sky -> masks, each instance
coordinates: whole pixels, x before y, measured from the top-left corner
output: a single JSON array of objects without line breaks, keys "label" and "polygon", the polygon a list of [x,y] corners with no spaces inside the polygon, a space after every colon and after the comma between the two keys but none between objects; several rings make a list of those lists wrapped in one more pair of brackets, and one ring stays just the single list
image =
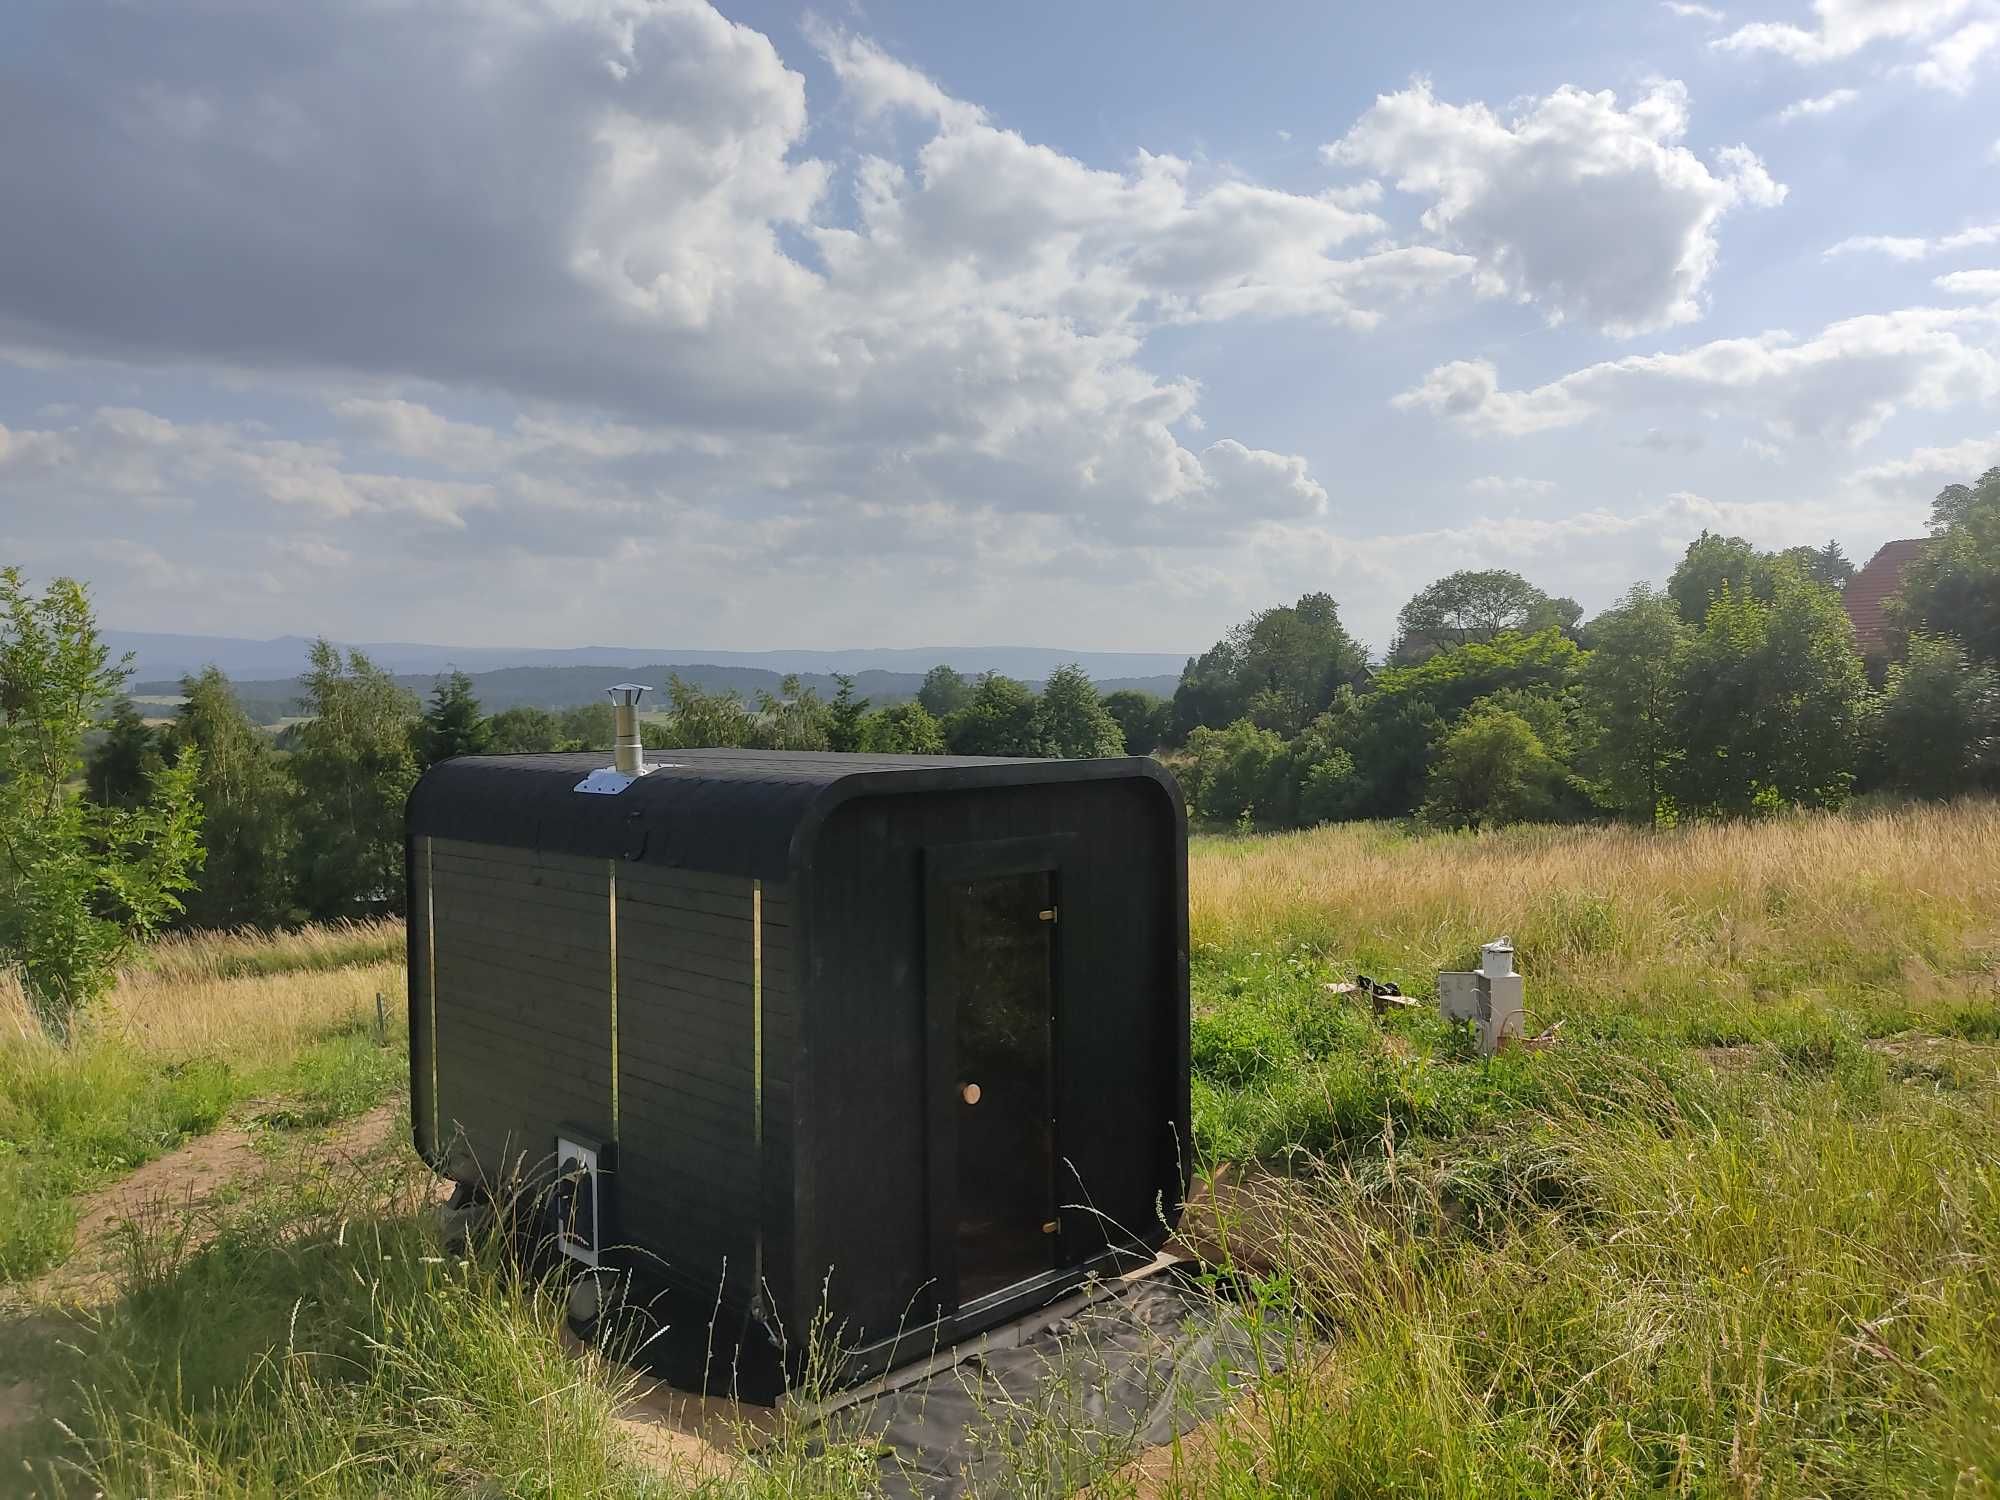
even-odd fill
[{"label": "sky", "polygon": [[1377,650],[1412,592],[1456,568],[1507,567],[1595,612],[1639,579],[1660,580],[1704,527],[1779,546],[1838,539],[1858,562],[1889,538],[1921,534],[1933,494],[2000,461],[2000,0],[1329,4],[711,5],[695,0],[14,1],[0,11],[0,562],[89,581],[103,623],[128,629],[491,645],[764,648],[990,643],[1194,652],[1253,611],[1321,589]]}]

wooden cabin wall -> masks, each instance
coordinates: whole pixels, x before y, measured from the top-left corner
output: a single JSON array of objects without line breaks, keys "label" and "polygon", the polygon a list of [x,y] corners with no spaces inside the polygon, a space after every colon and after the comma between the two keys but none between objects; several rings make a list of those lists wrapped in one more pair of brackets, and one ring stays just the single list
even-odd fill
[{"label": "wooden cabin wall", "polygon": [[[793,909],[787,885],[487,844],[419,837],[412,847],[411,962],[414,1112],[419,1145],[456,1176],[494,1181],[542,1165],[565,1124],[616,1142],[616,1234],[649,1264],[704,1290],[723,1285],[734,1303],[749,1303],[767,1246],[788,1243],[797,985]],[[763,1151],[758,1148],[756,1016],[762,991]],[[789,1295],[789,1262],[777,1255],[763,1273],[774,1294]]]},{"label": "wooden cabin wall", "polygon": [[436,1153],[455,1175],[498,1181],[545,1165],[559,1127],[567,1124],[608,1137],[611,1133],[610,923],[605,860],[432,837],[421,841],[415,857],[427,929],[416,938],[428,951],[434,996]]},{"label": "wooden cabin wall", "polygon": [[[792,906],[785,885],[625,862],[618,866],[619,1090],[619,1199],[626,1238],[661,1258],[680,1281],[710,1291],[721,1285],[739,1305],[753,1296],[765,1247],[787,1232],[791,1138],[791,1046],[797,1030]],[[762,1153],[757,1142],[757,932],[761,924],[764,1091]],[[782,1280],[766,1265],[765,1281]]]},{"label": "wooden cabin wall", "polygon": [[1158,783],[1136,779],[857,798],[832,814],[814,842],[808,923],[811,958],[799,1103],[797,1283],[814,1294],[831,1267],[831,1297],[855,1342],[893,1334],[908,1321],[930,1275],[926,1183],[924,849],[1073,832],[1060,902],[1057,1056],[1059,1152],[1075,1164],[1075,1179],[1059,1171],[1061,1203],[1091,1202],[1102,1215],[1064,1212],[1063,1251],[1072,1264],[1103,1248],[1107,1220],[1137,1236],[1157,1228],[1160,1196],[1177,1197],[1185,1150],[1187,1000],[1183,827]]}]

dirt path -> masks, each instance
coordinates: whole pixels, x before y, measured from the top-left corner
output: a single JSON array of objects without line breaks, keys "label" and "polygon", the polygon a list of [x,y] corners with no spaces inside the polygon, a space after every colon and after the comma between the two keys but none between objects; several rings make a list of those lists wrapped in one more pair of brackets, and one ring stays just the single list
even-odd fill
[{"label": "dirt path", "polygon": [[[287,1157],[258,1150],[259,1133],[239,1126],[224,1126],[144,1165],[127,1176],[80,1198],[75,1247],[68,1259],[23,1289],[30,1303],[95,1302],[111,1289],[112,1274],[118,1259],[121,1232],[128,1223],[187,1217],[194,1245],[208,1238],[213,1228],[199,1221],[199,1211],[212,1205],[225,1190],[241,1189],[280,1170]],[[398,1117],[398,1105],[389,1102],[334,1128],[326,1137],[301,1144],[316,1160],[334,1163],[359,1160],[387,1144]]]},{"label": "dirt path", "polygon": [[[258,1150],[255,1132],[229,1125],[198,1138],[80,1199],[75,1249],[66,1261],[33,1282],[0,1290],[0,1341],[25,1349],[38,1339],[65,1337],[78,1308],[101,1302],[114,1293],[121,1234],[128,1223],[187,1218],[191,1243],[200,1244],[215,1228],[201,1213],[226,1190],[242,1189],[285,1169],[302,1151],[321,1163],[356,1162],[389,1144],[399,1116],[399,1106],[390,1102],[276,1155]],[[0,1375],[0,1448],[47,1420],[46,1393],[31,1374],[13,1368]]]}]

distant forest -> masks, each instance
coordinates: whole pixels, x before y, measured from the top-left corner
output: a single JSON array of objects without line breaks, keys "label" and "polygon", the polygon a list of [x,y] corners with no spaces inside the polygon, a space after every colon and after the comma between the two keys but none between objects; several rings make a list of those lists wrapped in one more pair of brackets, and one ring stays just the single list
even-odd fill
[{"label": "distant forest", "polygon": [[[788,680],[825,699],[841,690],[838,673],[785,674],[758,668],[696,664],[657,664],[648,666],[586,665],[512,667],[468,673],[473,695],[491,712],[526,706],[556,710],[589,706],[604,701],[604,689],[612,682],[640,682],[655,690],[654,705],[663,702],[668,685],[674,678],[712,694],[732,694],[751,704],[762,694],[779,694]],[[246,714],[256,723],[272,726],[308,712],[301,678],[233,681],[233,693]],[[870,670],[851,674],[855,690],[880,707],[915,700],[924,684],[924,674]],[[1174,692],[1176,677],[1096,678],[1098,692],[1136,691],[1162,697]],[[182,696],[181,680],[157,680],[137,684],[130,691],[134,698],[163,705]],[[430,692],[437,674],[397,673],[390,678],[399,687],[418,696]],[[1039,692],[1043,684],[1030,681],[1030,690]]]}]

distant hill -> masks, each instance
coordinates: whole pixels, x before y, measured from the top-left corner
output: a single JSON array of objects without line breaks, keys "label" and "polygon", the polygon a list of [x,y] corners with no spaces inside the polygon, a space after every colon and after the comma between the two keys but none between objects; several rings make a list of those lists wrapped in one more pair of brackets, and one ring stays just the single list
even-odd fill
[{"label": "distant hill", "polygon": [[[656,690],[645,702],[649,709],[664,702],[668,679],[675,675],[709,692],[732,692],[750,702],[761,692],[779,694],[786,672],[736,665],[654,663],[637,666],[616,662],[584,665],[510,667],[470,673],[480,705],[490,714],[521,705],[561,709],[605,701],[604,690],[614,682],[641,681]],[[272,723],[299,712],[299,685],[296,678],[232,678],[232,685],[247,714],[261,723]],[[879,708],[917,696],[924,673],[863,670],[853,673],[857,693]],[[1095,678],[1101,693],[1128,688],[1171,697],[1178,674]],[[136,682],[130,691],[144,697],[171,697],[179,692],[177,679]],[[830,699],[839,687],[830,673],[799,672],[799,683]],[[437,672],[398,672],[396,681],[420,696],[429,694]],[[1040,677],[1023,679],[1039,688]]]},{"label": "distant hill", "polygon": [[[992,670],[1027,681],[1039,681],[1055,668],[1074,660],[1097,681],[1178,676],[1185,654],[1087,651],[1044,647],[976,646],[728,651],[688,648],[584,647],[580,648],[480,647],[389,642],[357,644],[379,665],[398,674],[429,676],[454,667],[477,674],[512,668],[645,668],[677,665],[688,678],[692,669],[749,669],[777,676],[792,672],[826,676],[836,671],[918,676],[941,662],[969,675]],[[292,635],[271,640],[107,630],[101,633],[114,656],[131,651],[135,659],[135,681],[148,685],[177,679],[214,663],[238,683],[286,681],[305,669],[310,640]]]}]

